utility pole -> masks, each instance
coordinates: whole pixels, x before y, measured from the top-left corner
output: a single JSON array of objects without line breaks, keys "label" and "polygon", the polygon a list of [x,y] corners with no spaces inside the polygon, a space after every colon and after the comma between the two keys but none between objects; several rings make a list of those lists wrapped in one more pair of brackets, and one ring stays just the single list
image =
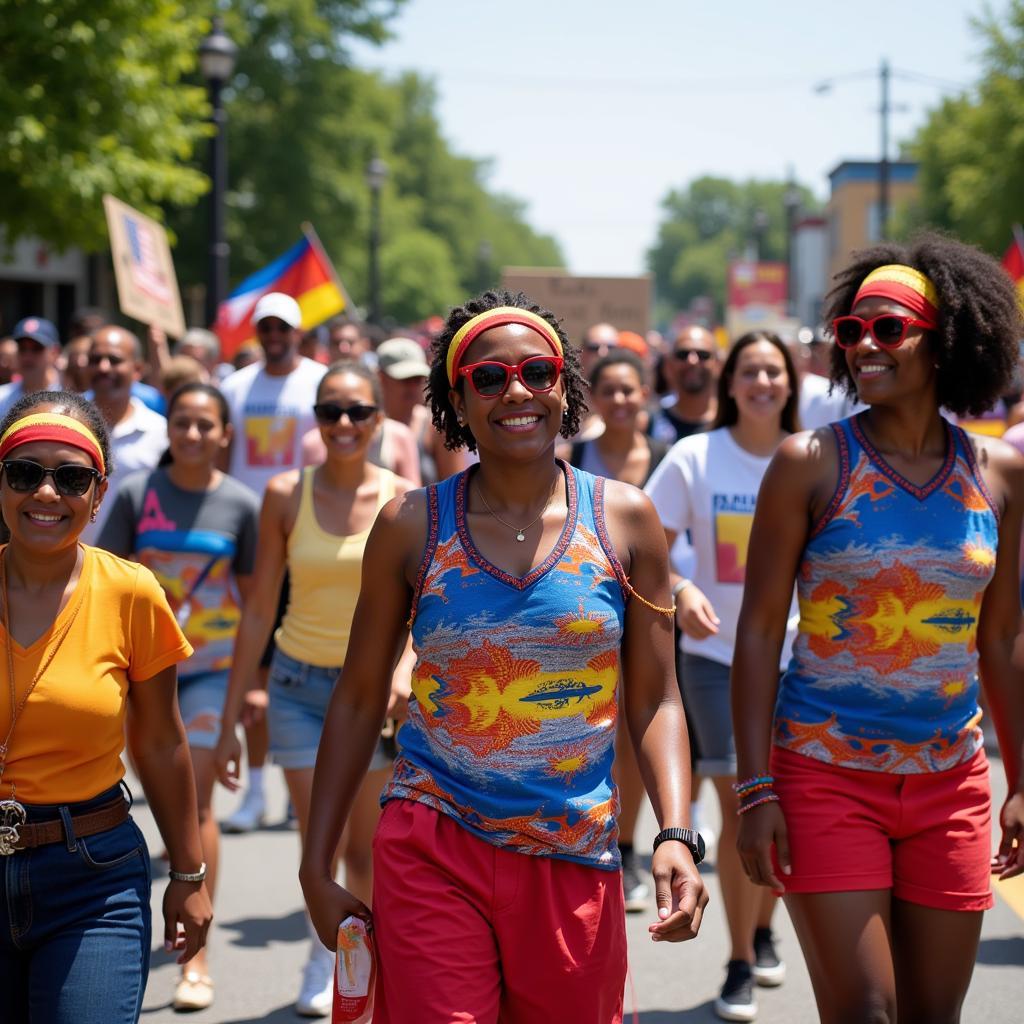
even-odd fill
[{"label": "utility pole", "polygon": [[880,70],[881,102],[880,109],[881,133],[881,156],[879,166],[878,227],[880,240],[886,240],[888,233],[890,198],[889,130],[889,119],[891,111],[890,94],[890,66],[888,60],[883,58]]}]

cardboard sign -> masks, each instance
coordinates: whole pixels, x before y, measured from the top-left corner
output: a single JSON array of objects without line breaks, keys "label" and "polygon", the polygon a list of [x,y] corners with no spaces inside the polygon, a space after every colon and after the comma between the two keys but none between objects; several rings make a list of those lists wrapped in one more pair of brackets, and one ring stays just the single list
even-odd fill
[{"label": "cardboard sign", "polygon": [[584,330],[595,323],[608,322],[620,330],[631,330],[643,336],[649,328],[651,299],[651,280],[649,276],[631,277],[579,277],[556,269],[509,267],[502,271],[502,287],[514,292],[521,291],[561,320],[563,328],[572,342],[580,344]]},{"label": "cardboard sign", "polygon": [[182,338],[186,328],[180,296],[166,231],[160,224],[110,195],[104,195],[103,199],[109,234],[120,309],[124,314],[145,324],[160,327],[169,337]]}]

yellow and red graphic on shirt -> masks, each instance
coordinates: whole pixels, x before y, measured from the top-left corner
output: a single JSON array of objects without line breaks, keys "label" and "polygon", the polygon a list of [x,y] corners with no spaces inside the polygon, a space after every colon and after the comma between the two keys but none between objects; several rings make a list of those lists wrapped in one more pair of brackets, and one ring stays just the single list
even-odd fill
[{"label": "yellow and red graphic on shirt", "polygon": [[712,499],[713,523],[717,582],[743,584],[745,575],[756,495],[737,495],[713,494]]},{"label": "yellow and red graphic on shirt", "polygon": [[274,416],[250,416],[245,419],[245,439],[247,464],[251,467],[273,467],[288,468],[296,465],[296,421],[294,417]]}]

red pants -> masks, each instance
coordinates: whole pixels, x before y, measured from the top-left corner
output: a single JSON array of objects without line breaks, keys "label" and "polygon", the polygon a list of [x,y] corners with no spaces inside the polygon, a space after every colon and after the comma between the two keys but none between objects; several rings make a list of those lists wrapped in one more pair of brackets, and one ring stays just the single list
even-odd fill
[{"label": "red pants", "polygon": [[373,1015],[375,1024],[614,1024],[621,1022],[626,963],[626,944],[621,873],[504,850],[481,840],[445,815],[413,801],[393,800],[386,805],[374,841],[373,919],[380,966]]}]

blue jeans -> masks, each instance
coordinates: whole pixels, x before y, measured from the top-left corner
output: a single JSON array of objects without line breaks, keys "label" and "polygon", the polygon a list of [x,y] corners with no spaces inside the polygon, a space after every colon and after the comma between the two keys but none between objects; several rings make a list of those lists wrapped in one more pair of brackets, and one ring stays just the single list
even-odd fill
[{"label": "blue jeans", "polygon": [[64,823],[65,840],[0,857],[0,1019],[35,1024],[137,1024],[149,969],[151,937],[150,904],[151,877],[149,857],[143,836],[131,818],[107,831],[83,838],[75,838],[69,819],[109,802],[122,792],[118,785],[88,801],[65,805],[34,805],[27,808],[29,822],[61,818]]}]

